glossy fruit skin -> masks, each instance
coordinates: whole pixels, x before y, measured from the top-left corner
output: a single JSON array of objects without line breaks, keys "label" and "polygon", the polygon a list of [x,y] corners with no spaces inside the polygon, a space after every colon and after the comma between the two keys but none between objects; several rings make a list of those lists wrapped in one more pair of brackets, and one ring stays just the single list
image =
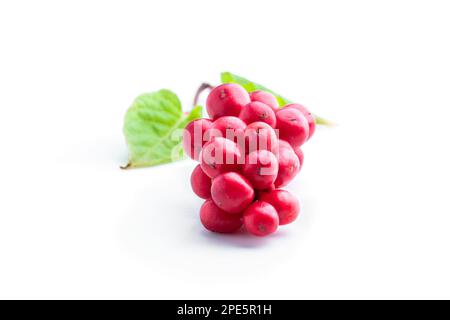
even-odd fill
[{"label": "glossy fruit skin", "polygon": [[242,224],[242,220],[241,216],[237,215],[232,215],[224,211],[217,207],[211,199],[205,201],[200,210],[200,218],[201,222],[206,229],[213,232],[222,233],[231,233],[236,231],[241,228]]},{"label": "glossy fruit skin", "polygon": [[293,108],[283,108],[278,111],[276,115],[277,117],[277,127],[279,130],[279,138],[284,140],[290,143],[294,148],[300,146],[305,142],[306,142],[309,136],[309,129],[308,122],[303,114],[299,111]]},{"label": "glossy fruit skin", "polygon": [[247,208],[244,213],[244,224],[248,232],[254,235],[259,236],[266,236],[273,233],[277,230],[279,223],[279,218],[275,208],[270,204],[266,202],[260,201],[256,201]]},{"label": "glossy fruit skin", "polygon": [[[245,142],[245,153],[247,154],[251,152],[259,150],[263,150],[276,151],[278,147],[278,139],[277,135],[275,131],[271,126],[264,122],[254,122],[247,126],[244,132]],[[242,151],[242,145],[241,148]]]},{"label": "glossy fruit skin", "polygon": [[250,96],[251,101],[256,101],[261,102],[269,106],[275,112],[279,110],[279,104],[275,96],[274,97],[271,93],[259,90],[258,91],[254,91],[249,94]]},{"label": "glossy fruit skin", "polygon": [[214,178],[220,174],[225,172],[236,171],[240,171],[241,163],[243,163],[244,159],[236,143],[230,140],[224,138],[218,137],[205,144],[200,154],[200,164],[203,172],[211,178]]},{"label": "glossy fruit skin", "polygon": [[264,201],[271,204],[276,210],[278,214],[279,220],[279,225],[285,225],[293,222],[298,216],[300,212],[300,204],[297,198],[289,192],[285,190],[278,189],[267,192],[262,192],[259,196],[259,200]]},{"label": "glossy fruit skin", "polygon": [[253,202],[255,195],[254,190],[251,184],[244,176],[236,172],[228,172],[218,176],[213,180],[211,190],[211,195],[214,202],[219,208],[231,214],[240,214]]},{"label": "glossy fruit skin", "polygon": [[263,190],[271,188],[277,177],[278,173],[278,161],[273,153],[269,151],[265,150],[258,150],[252,152],[246,156],[245,163],[242,168],[242,173],[250,182],[255,189],[259,190]]},{"label": "glossy fruit skin", "polygon": [[209,199],[211,196],[211,187],[212,183],[211,178],[204,173],[200,165],[197,165],[193,171],[190,180],[192,189],[195,194],[199,197],[203,199]]},{"label": "glossy fruit skin", "polygon": [[277,179],[276,179],[274,184],[277,188],[285,186],[294,179],[300,170],[300,163],[298,158],[290,144],[285,141],[279,140],[279,146],[277,156],[279,167]]},{"label": "glossy fruit skin", "polygon": [[289,104],[284,107],[285,108],[293,108],[301,112],[305,117],[308,122],[309,130],[308,140],[312,137],[315,131],[316,125],[315,120],[312,114],[305,106],[298,104]]},{"label": "glossy fruit skin", "polygon": [[243,107],[250,102],[250,98],[247,92],[244,88],[237,84],[223,84],[214,88],[210,93],[207,99],[206,104],[206,108],[209,116],[214,120],[224,116],[234,116],[238,117]]},{"label": "glossy fruit skin", "polygon": [[231,116],[224,116],[214,121],[209,132],[209,138],[217,137],[221,137],[226,138],[235,142],[239,141],[238,140],[239,136],[243,136],[244,131],[247,127],[246,123],[237,117]]},{"label": "glossy fruit skin", "polygon": [[198,119],[192,121],[188,124],[183,132],[183,147],[186,154],[193,159],[198,161],[200,153],[204,144],[209,140],[208,130],[212,127],[213,122],[208,119]]},{"label": "glossy fruit skin", "polygon": [[304,154],[300,147],[298,147],[294,149],[294,151],[298,158],[299,159],[300,169],[300,171],[303,166],[304,160]]},{"label": "glossy fruit skin", "polygon": [[239,116],[246,124],[250,124],[254,122],[264,122],[268,124],[275,129],[276,123],[276,116],[274,111],[267,105],[261,102],[255,101],[246,105],[242,110]]}]

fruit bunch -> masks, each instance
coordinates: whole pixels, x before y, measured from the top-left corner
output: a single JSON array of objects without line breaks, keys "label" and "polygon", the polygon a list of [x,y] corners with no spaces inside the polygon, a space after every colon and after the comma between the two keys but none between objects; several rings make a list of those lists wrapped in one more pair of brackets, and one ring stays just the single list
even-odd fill
[{"label": "fruit bunch", "polygon": [[296,197],[281,188],[289,184],[299,172],[303,163],[303,154],[301,147],[315,132],[315,121],[311,114],[304,106],[297,104],[289,104],[280,108],[277,100],[272,94],[262,91],[248,92],[238,84],[223,84],[212,89],[207,99],[206,106],[210,119],[198,119],[189,123],[183,132],[183,146],[186,154],[200,163],[193,171],[191,177],[191,186],[196,195],[206,200],[200,210],[200,219],[205,228],[213,232],[231,233],[240,229],[243,224],[248,232],[257,236],[266,236],[276,231],[279,225],[292,223],[300,213],[300,204]]}]

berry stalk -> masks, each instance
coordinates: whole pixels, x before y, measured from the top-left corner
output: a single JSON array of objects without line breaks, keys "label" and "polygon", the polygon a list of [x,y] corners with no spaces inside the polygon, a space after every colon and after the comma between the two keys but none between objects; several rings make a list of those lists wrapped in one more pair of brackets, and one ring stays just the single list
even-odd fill
[{"label": "berry stalk", "polygon": [[211,91],[213,88],[213,86],[207,83],[202,83],[197,90],[195,95],[193,103],[193,107],[197,106],[198,104],[199,98],[203,91],[207,90]]}]

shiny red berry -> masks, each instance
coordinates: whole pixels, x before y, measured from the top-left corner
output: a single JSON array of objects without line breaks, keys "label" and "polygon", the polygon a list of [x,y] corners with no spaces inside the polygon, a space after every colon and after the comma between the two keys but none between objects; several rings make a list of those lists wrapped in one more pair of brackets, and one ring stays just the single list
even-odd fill
[{"label": "shiny red berry", "polygon": [[244,215],[244,224],[248,232],[254,235],[259,236],[266,236],[273,233],[277,230],[279,223],[279,218],[275,208],[270,204],[266,202],[260,201],[256,201],[245,210]]},{"label": "shiny red berry", "polygon": [[213,180],[211,190],[211,195],[214,202],[221,209],[229,213],[238,214],[242,213],[253,200],[255,195],[253,187],[247,179],[239,173],[233,172],[228,172],[218,176]]},{"label": "shiny red berry", "polygon": [[241,228],[242,224],[242,217],[238,215],[233,215],[226,212],[222,210],[210,199],[205,201],[200,210],[200,218],[201,222],[205,228],[212,232],[225,233],[231,233],[236,231]]},{"label": "shiny red berry", "polygon": [[277,189],[272,191],[264,192],[260,193],[259,198],[260,200],[271,204],[276,210],[278,214],[279,218],[279,224],[282,225],[288,224],[294,221],[298,216],[300,212],[300,204],[297,198],[289,192],[285,190]]},{"label": "shiny red berry", "polygon": [[306,142],[309,136],[309,129],[308,122],[303,114],[299,111],[293,108],[283,108],[278,111],[276,115],[277,117],[277,127],[279,131],[279,138],[284,140],[290,143],[292,147],[296,147],[300,146],[305,142]]},{"label": "shiny red berry", "polygon": [[251,101],[256,101],[261,102],[267,105],[272,108],[272,109],[275,113],[279,108],[279,105],[277,100],[275,96],[268,92],[259,90],[258,91],[254,91],[250,93],[250,97]]},{"label": "shiny red berry", "polygon": [[223,84],[214,88],[210,93],[207,99],[206,104],[206,108],[209,115],[213,120],[217,119],[224,116],[234,116],[238,117],[243,107],[250,102],[250,98],[247,92],[244,88],[237,84]]},{"label": "shiny red berry", "polygon": [[200,165],[197,165],[193,171],[191,175],[191,179],[190,180],[192,189],[195,194],[199,197],[205,199],[207,199],[211,197],[211,185],[212,183],[211,178],[204,173]]}]

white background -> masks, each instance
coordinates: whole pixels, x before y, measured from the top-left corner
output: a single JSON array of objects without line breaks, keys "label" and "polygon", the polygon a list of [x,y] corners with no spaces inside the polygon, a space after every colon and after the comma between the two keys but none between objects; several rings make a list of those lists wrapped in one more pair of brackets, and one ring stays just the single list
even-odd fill
[{"label": "white background", "polygon": [[[450,106],[450,4],[446,1],[110,1],[1,1],[0,8],[0,298],[398,298],[450,298],[449,110]],[[195,162],[187,161],[148,169],[123,171],[118,168],[127,161],[127,150],[121,130],[124,112],[138,94],[168,87],[177,93],[188,110],[196,88],[203,80],[218,84],[220,71],[231,71],[258,81],[339,124],[336,128],[319,130],[305,148],[305,167],[290,189],[302,199],[303,211],[300,219],[271,237],[260,239],[244,235],[220,236],[206,232],[199,223],[198,210],[202,202],[191,193],[188,179]]]}]

